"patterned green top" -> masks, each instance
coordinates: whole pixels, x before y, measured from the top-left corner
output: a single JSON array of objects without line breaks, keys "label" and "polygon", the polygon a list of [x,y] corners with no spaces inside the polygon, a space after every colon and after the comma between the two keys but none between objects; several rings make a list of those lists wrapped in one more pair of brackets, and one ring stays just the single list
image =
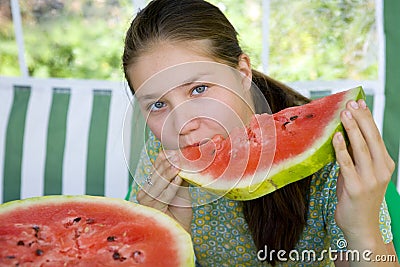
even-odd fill
[{"label": "patterned green top", "polygon": [[[277,255],[277,251],[269,251],[267,247],[261,251],[257,252],[242,212],[242,206],[239,201],[235,201],[224,198],[216,198],[199,188],[189,187],[193,201],[193,218],[191,232],[195,252],[198,263],[202,266],[268,266],[259,260],[273,254]],[[309,206],[307,223],[301,237],[294,250],[279,255],[283,261],[276,266],[334,266],[329,251],[338,250],[345,250],[347,244],[342,231],[335,223],[334,215],[337,202],[336,193],[336,184],[339,168],[336,163],[330,163],[313,175],[311,182]],[[136,194],[140,186],[150,172],[152,163],[155,159],[160,148],[160,142],[150,135],[147,145],[147,154],[144,148],[135,174],[135,180],[128,195],[130,200],[136,202]],[[390,224],[390,217],[387,210],[386,201],[381,204],[380,217],[380,228],[384,242],[389,243],[393,240]]]}]

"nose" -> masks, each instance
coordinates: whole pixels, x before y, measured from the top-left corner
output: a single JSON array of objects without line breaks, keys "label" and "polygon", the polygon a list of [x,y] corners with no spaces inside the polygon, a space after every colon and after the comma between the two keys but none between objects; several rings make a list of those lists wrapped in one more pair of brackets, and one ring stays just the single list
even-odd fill
[{"label": "nose", "polygon": [[178,126],[177,129],[180,135],[188,135],[199,128],[200,124],[200,119],[198,118],[193,118],[186,121],[182,121],[179,119],[177,119],[177,123],[176,126]]},{"label": "nose", "polygon": [[175,130],[179,135],[186,135],[196,130],[200,127],[200,120],[198,106],[192,101],[185,101],[182,103],[181,101],[179,104],[175,105],[170,115],[171,117],[172,123]]}]

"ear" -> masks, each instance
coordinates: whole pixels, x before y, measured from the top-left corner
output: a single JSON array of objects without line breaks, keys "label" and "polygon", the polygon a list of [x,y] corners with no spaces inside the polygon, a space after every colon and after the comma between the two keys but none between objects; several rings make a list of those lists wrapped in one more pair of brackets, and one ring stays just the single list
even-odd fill
[{"label": "ear", "polygon": [[238,65],[238,69],[242,75],[242,84],[244,89],[250,89],[251,85],[252,77],[252,72],[250,59],[248,55],[243,53],[239,56]]}]

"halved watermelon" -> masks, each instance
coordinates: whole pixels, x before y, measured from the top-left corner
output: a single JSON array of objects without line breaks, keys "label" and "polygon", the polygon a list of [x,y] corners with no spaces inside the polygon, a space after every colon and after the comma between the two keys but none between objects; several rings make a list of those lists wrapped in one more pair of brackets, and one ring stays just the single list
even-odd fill
[{"label": "halved watermelon", "polygon": [[190,235],[174,220],[163,213],[153,209],[126,201],[112,198],[88,196],[47,196],[9,202],[0,206],[0,266],[80,266],[84,267],[97,266],[194,266],[194,254]]},{"label": "halved watermelon", "polygon": [[332,142],[333,135],[338,131],[344,132],[339,115],[349,100],[356,100],[366,97],[361,87],[352,89],[317,99],[306,105],[288,108],[272,115],[267,114],[255,115],[247,128],[234,128],[226,139],[219,135],[212,138],[212,140],[202,145],[183,148],[181,151],[183,155],[180,176],[188,182],[229,198],[239,200],[247,200],[254,199],[274,191],[288,184],[299,180],[313,174],[335,158]]}]

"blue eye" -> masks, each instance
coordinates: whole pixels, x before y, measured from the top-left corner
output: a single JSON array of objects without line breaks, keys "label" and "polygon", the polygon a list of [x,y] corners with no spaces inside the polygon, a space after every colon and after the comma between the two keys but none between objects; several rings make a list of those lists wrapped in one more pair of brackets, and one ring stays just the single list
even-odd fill
[{"label": "blue eye", "polygon": [[156,111],[164,107],[165,107],[166,104],[164,102],[158,101],[154,103],[149,106],[149,109],[152,111]]},{"label": "blue eye", "polygon": [[204,93],[208,88],[209,87],[205,85],[201,85],[196,87],[192,90],[191,94],[192,92],[192,95],[198,95]]}]

